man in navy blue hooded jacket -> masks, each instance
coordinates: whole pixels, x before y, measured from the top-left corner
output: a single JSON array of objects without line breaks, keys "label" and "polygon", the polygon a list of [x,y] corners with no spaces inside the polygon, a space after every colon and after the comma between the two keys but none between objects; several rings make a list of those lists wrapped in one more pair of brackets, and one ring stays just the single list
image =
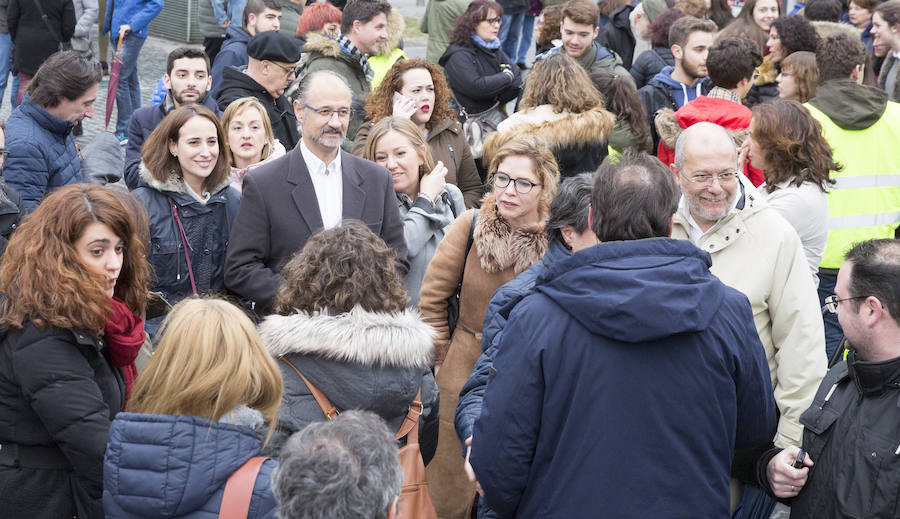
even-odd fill
[{"label": "man in navy blue hooded jacket", "polygon": [[470,460],[489,505],[503,517],[729,518],[729,477],[734,448],[754,448],[770,442],[776,425],[776,409],[765,355],[754,325],[749,302],[743,294],[723,284],[709,272],[710,256],[688,242],[668,239],[680,195],[671,174],[656,158],[629,153],[618,165],[603,164],[596,176],[592,197],[592,228],[602,242],[553,265],[538,279],[534,293],[518,304],[507,322],[495,362],[496,375],[486,388],[481,415],[474,428]]}]

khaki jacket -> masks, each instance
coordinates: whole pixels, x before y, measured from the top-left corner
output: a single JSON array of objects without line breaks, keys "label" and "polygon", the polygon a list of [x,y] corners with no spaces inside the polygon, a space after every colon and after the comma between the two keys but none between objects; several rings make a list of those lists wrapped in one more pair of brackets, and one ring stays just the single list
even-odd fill
[{"label": "khaki jacket", "polygon": [[[742,178],[745,201],[703,235],[698,247],[712,255],[711,271],[726,284],[744,293],[750,301],[757,330],[768,360],[775,399],[781,414],[774,440],[776,446],[801,445],[803,429],[799,421],[800,415],[809,407],[827,368],[823,324],[816,291],[811,278],[800,240],[791,225],[766,204],[758,192],[747,180]],[[674,217],[672,238],[689,239],[689,224],[683,213],[685,209],[679,208]]]}]

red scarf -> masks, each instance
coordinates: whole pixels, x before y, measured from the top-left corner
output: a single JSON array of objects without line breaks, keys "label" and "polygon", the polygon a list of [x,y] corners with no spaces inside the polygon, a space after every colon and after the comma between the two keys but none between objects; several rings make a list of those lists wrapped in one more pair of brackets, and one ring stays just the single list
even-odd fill
[{"label": "red scarf", "polygon": [[125,384],[125,401],[126,405],[137,375],[135,361],[145,340],[144,322],[129,309],[124,302],[113,297],[110,301],[113,309],[113,314],[104,329],[105,338],[109,348],[110,359],[113,366],[121,368]]}]

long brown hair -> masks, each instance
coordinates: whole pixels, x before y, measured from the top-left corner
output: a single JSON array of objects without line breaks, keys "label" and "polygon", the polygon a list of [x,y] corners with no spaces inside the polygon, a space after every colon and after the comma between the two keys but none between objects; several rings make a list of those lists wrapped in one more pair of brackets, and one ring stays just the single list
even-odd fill
[{"label": "long brown hair", "polygon": [[0,290],[4,296],[0,302],[0,324],[15,329],[21,328],[27,319],[39,325],[79,330],[98,336],[111,316],[110,300],[106,293],[107,277],[89,267],[81,259],[75,245],[90,224],[97,222],[107,225],[123,242],[125,247],[122,266],[113,295],[124,301],[131,311],[139,315],[143,313],[146,304],[149,272],[144,246],[136,233],[134,221],[125,205],[107,187],[91,184],[75,184],[60,188],[49,195],[24,221],[12,236],[0,266]]},{"label": "long brown hair", "polygon": [[599,92],[604,96],[606,109],[616,116],[616,120],[624,120],[629,124],[634,140],[634,144],[636,149],[650,153],[651,139],[650,127],[646,118],[644,105],[640,99],[634,86],[630,79],[604,70],[597,70],[590,73],[589,77]]},{"label": "long brown hair", "polygon": [[831,148],[823,136],[821,126],[800,103],[792,100],[776,100],[756,105],[753,109],[752,138],[758,144],[766,164],[765,172],[767,191],[772,193],[778,184],[788,181],[798,187],[807,181],[815,184],[824,192],[827,186],[835,183],[830,177],[830,171],[841,171],[844,167],[834,161]]},{"label": "long brown hair", "polygon": [[[725,28],[719,34],[719,36],[741,37],[755,41],[759,46],[759,48],[765,50],[768,37],[768,33],[763,30],[755,21],[753,17],[753,11],[755,8],[758,0],[747,0],[736,18]],[[782,16],[782,8],[780,0],[776,0],[779,16]]]},{"label": "long brown hair", "polygon": [[552,54],[536,63],[529,77],[520,105],[520,109],[534,108],[543,105],[551,105],[556,113],[568,112],[573,113],[582,113],[603,105],[603,100],[600,94],[594,86],[584,68],[573,59],[563,52]]},{"label": "long brown hair", "polygon": [[410,70],[419,69],[425,69],[430,73],[434,86],[435,99],[431,117],[426,125],[429,129],[433,127],[435,123],[450,119],[455,119],[456,115],[450,107],[451,94],[446,78],[440,67],[422,58],[412,58],[397,61],[387,72],[378,88],[368,96],[365,107],[368,121],[377,122],[393,113],[393,94],[403,89],[403,75]]},{"label": "long brown hair", "polygon": [[216,129],[219,152],[216,163],[213,170],[203,183],[203,189],[209,191],[225,182],[230,176],[230,169],[231,159],[226,137],[216,115],[208,108],[199,104],[188,104],[174,110],[162,120],[145,141],[142,148],[141,159],[153,177],[160,182],[168,181],[171,173],[175,173],[178,177],[183,179],[183,174],[177,157],[173,156],[169,148],[170,142],[178,142],[180,130],[188,121],[195,117],[202,117],[212,122]]}]

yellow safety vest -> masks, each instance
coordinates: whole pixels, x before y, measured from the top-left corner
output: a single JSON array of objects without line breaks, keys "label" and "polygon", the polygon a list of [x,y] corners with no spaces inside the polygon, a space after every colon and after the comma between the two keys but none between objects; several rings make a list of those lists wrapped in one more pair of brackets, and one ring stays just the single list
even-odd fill
[{"label": "yellow safety vest", "polygon": [[828,191],[827,198],[829,208],[828,241],[820,266],[824,268],[839,269],[848,250],[856,243],[870,239],[893,238],[900,221],[900,103],[888,102],[882,117],[872,126],[863,130],[846,130],[839,127],[824,113],[808,103],[804,105],[823,128],[823,136],[832,147],[834,160],[844,166],[843,171],[830,173],[836,184]]}]

